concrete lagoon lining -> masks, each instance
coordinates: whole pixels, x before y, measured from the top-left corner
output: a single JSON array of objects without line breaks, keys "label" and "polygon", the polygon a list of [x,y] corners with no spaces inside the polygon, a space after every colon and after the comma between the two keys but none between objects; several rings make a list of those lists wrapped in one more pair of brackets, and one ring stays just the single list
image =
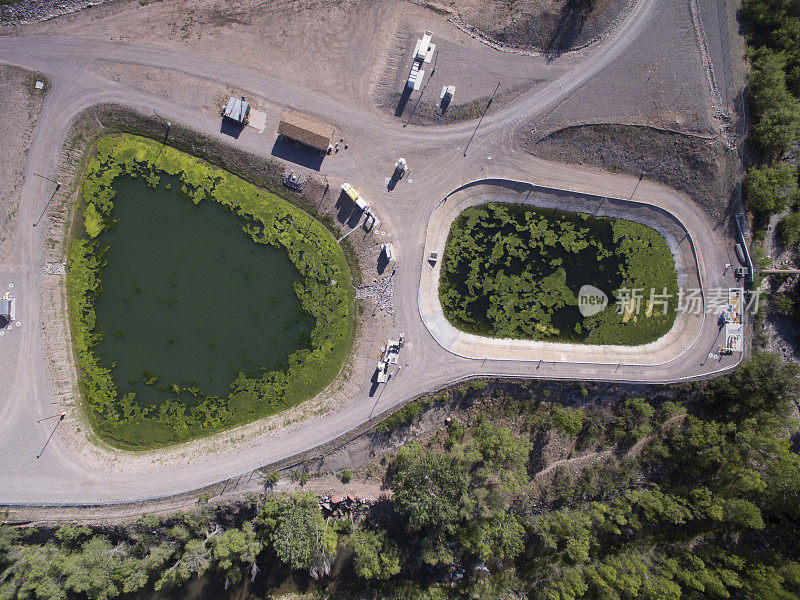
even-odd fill
[{"label": "concrete lagoon lining", "polygon": [[[438,293],[442,259],[452,222],[467,208],[492,202],[526,204],[535,207],[627,219],[650,226],[665,238],[674,256],[679,288],[702,290],[699,267],[693,241],[685,226],[670,212],[652,205],[625,199],[605,197],[539,186],[525,182],[502,179],[484,179],[465,184],[444,197],[434,209],[429,219],[424,246],[424,256],[418,298],[419,311],[424,325],[439,345],[455,355],[475,359],[585,363],[613,365],[619,364],[649,366],[660,365],[676,359],[688,350],[699,337],[704,322],[705,300],[700,314],[683,311],[678,313],[670,331],[654,342],[636,346],[600,345],[548,342],[530,340],[486,337],[462,331],[453,326],[444,316]],[[435,264],[428,261],[431,251],[439,254]]]}]

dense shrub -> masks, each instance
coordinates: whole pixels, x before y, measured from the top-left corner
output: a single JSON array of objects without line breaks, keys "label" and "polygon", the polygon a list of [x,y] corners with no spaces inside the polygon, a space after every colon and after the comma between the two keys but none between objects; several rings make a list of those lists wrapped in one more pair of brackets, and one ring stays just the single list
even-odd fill
[{"label": "dense shrub", "polygon": [[784,163],[777,163],[774,167],[752,168],[748,171],[745,181],[745,189],[749,206],[751,210],[762,215],[767,215],[781,211],[786,208],[788,202],[797,192],[797,172],[791,165]]}]

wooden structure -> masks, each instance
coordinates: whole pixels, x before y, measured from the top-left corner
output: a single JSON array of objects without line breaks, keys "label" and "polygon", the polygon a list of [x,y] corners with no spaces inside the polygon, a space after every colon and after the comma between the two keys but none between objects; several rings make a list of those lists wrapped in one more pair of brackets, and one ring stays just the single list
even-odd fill
[{"label": "wooden structure", "polygon": [[282,115],[278,127],[278,135],[284,138],[303,145],[309,148],[323,152],[327,151],[335,128],[330,124],[303,113],[288,108]]}]

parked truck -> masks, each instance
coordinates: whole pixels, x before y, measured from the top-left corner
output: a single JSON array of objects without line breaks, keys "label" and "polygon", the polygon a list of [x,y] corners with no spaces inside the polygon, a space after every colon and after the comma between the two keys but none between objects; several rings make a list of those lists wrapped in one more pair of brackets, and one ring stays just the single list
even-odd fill
[{"label": "parked truck", "polygon": [[358,193],[349,183],[346,182],[342,184],[341,189],[356,205],[361,212],[367,209],[369,205],[362,199]]}]

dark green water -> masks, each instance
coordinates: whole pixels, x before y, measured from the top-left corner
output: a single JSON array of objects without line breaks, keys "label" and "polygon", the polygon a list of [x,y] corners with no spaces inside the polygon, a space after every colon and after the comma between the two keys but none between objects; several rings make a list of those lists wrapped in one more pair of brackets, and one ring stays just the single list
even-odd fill
[{"label": "dark green water", "polygon": [[[197,206],[164,185],[180,186],[176,179],[162,178],[162,185],[153,190],[140,178],[119,177],[116,183],[113,216],[117,223],[98,237],[100,244],[108,246],[107,263],[101,271],[102,291],[95,304],[98,328],[105,334],[95,351],[106,366],[116,363],[114,378],[120,395],[136,391],[139,405],[159,404],[176,393],[158,387],[169,384],[199,388],[201,396],[227,396],[230,382],[241,372],[254,375],[262,367],[280,367],[292,352],[309,346],[301,342],[312,328],[302,311],[291,284],[301,278],[284,251],[254,242],[241,230],[242,222],[223,207],[208,199]],[[144,384],[152,376],[160,377],[155,384]]]}]

